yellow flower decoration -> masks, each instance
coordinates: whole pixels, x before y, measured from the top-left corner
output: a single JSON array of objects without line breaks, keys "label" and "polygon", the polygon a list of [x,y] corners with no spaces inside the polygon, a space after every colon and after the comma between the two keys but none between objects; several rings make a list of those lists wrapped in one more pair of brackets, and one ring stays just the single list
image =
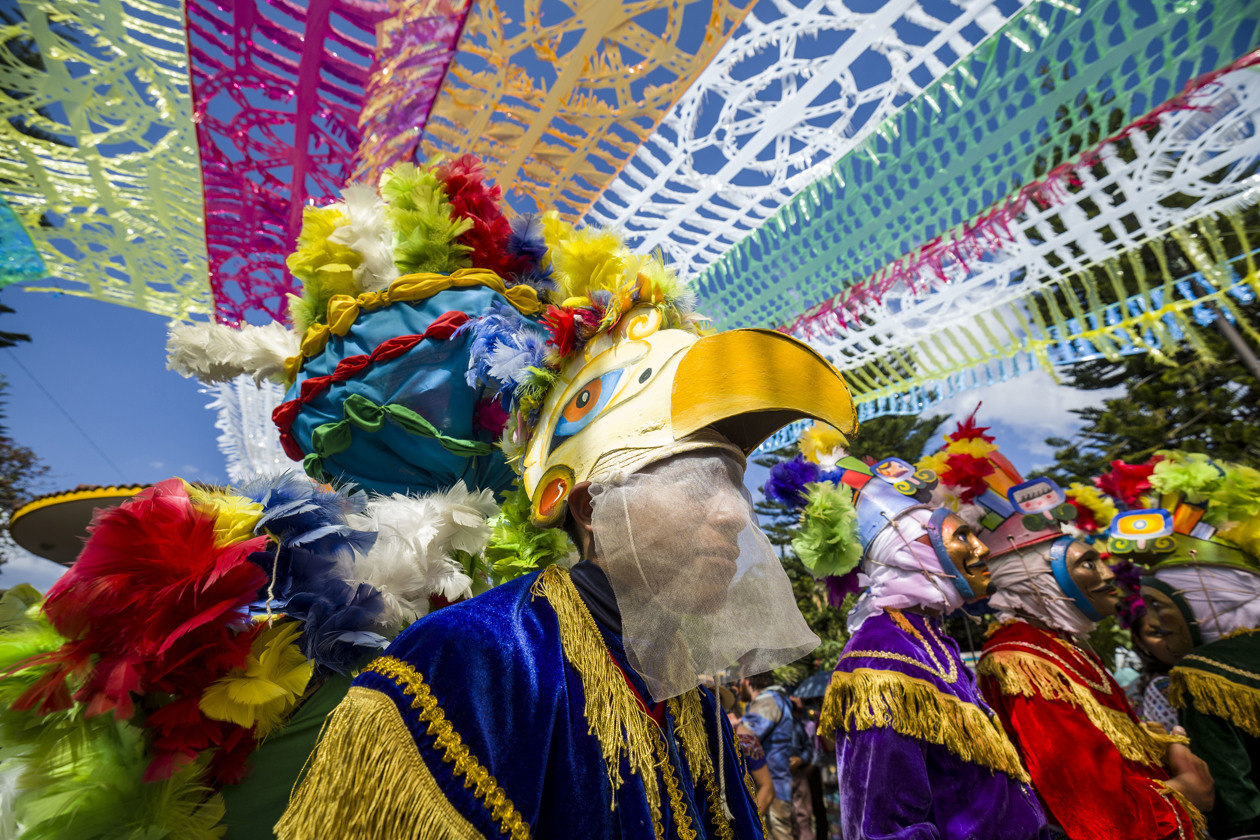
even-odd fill
[{"label": "yellow flower decoration", "polygon": [[1097,488],[1093,486],[1076,482],[1069,485],[1067,493],[1068,498],[1073,500],[1090,510],[1095,520],[1101,529],[1106,529],[1119,511],[1111,500]]},{"label": "yellow flower decoration", "polygon": [[916,470],[929,469],[936,473],[939,476],[947,469],[949,452],[941,451],[922,457],[916,464]]},{"label": "yellow flower decoration", "polygon": [[949,454],[967,454],[982,459],[999,448],[995,445],[980,438],[972,438],[963,440],[951,441],[946,449]]},{"label": "yellow flower decoration", "polygon": [[823,456],[829,455],[837,449],[847,447],[848,442],[844,436],[832,426],[822,423],[814,423],[803,431],[800,437],[798,445],[802,456],[808,461],[819,464]]},{"label": "yellow flower decoration", "polygon": [[254,639],[245,667],[235,669],[211,685],[199,700],[200,710],[210,718],[235,723],[244,727],[256,727],[256,737],[261,738],[275,730],[305,691],[312,675],[313,665],[302,653],[296,642],[302,627],[295,621],[280,621],[266,628]]},{"label": "yellow flower decoration", "polygon": [[201,512],[215,517],[216,522],[214,530],[216,545],[221,547],[233,544],[254,536],[254,530],[263,512],[263,505],[248,498],[205,487],[184,483],[193,506]]}]

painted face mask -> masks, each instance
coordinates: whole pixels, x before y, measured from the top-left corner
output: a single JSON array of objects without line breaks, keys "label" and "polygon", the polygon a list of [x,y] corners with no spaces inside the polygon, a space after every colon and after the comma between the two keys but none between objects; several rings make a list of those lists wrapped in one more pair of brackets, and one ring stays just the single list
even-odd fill
[{"label": "painted face mask", "polygon": [[630,310],[612,331],[598,335],[564,366],[546,398],[528,440],[521,466],[524,486],[531,499],[531,518],[538,527],[552,527],[563,521],[571,488],[582,482],[631,473],[656,460],[687,451],[718,446],[746,455],[776,430],[797,419],[812,416],[851,434],[857,428],[852,399],[839,373],[811,348],[781,333],[762,330],[736,330],[703,337],[684,329],[664,329],[658,309],[642,304]]}]

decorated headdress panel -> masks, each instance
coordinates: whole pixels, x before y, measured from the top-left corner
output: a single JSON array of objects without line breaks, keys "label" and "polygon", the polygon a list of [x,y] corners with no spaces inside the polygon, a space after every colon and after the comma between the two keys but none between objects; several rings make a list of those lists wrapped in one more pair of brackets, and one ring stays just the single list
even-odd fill
[{"label": "decorated headdress panel", "polygon": [[1228,566],[1260,573],[1260,471],[1244,465],[1214,460],[1203,454],[1169,450],[1161,452],[1144,465],[1113,464],[1113,470],[1099,479],[1099,486],[1113,489],[1123,510],[1117,513],[1110,524],[1109,543],[1111,554],[1153,567],[1193,564]]},{"label": "decorated headdress panel", "polygon": [[801,417],[820,418],[851,434],[857,426],[852,399],[838,371],[807,346],[780,333],[752,329],[704,336],[689,291],[658,255],[634,255],[612,231],[574,228],[553,212],[508,222],[497,189],[484,183],[478,161],[466,157],[425,167],[400,165],[383,174],[378,190],[356,184],[335,205],[307,209],[297,251],[288,262],[305,291],[291,302],[293,333],[247,327],[229,337],[207,325],[174,329],[170,350],[172,367],[211,381],[247,372],[287,377],[289,392],[274,416],[286,451],[319,480],[351,483],[378,492],[416,492],[448,487],[456,480],[501,493],[519,471],[535,523],[549,527],[561,522],[573,486],[601,475],[632,471],[663,455],[689,447],[723,445],[747,454],[778,428]]},{"label": "decorated headdress panel", "polygon": [[979,537],[990,550],[992,559],[1013,551],[1061,538],[1077,517],[1077,509],[1068,496],[1053,480],[1046,478],[1025,479],[996,446],[986,427],[977,426],[974,412],[945,437],[945,446],[920,460],[917,467],[935,472],[940,478],[939,495],[943,502],[973,524]]},{"label": "decorated headdress panel", "polygon": [[822,423],[805,429],[799,441],[800,455],[774,465],[763,488],[766,497],[801,515],[800,529],[793,541],[794,550],[807,568],[818,577],[843,576],[854,571],[865,553],[881,532],[912,511],[926,509],[938,480],[934,473],[894,457],[868,463],[847,454],[845,437]]}]

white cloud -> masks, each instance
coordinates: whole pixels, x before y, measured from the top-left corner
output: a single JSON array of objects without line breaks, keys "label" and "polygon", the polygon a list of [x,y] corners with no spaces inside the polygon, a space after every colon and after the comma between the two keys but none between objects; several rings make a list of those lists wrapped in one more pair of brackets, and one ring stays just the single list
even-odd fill
[{"label": "white cloud", "polygon": [[0,566],[0,590],[7,589],[20,583],[28,583],[44,594],[67,569],[62,566],[28,552],[16,546],[11,546],[6,549],[8,557],[6,562]]},{"label": "white cloud", "polygon": [[960,393],[929,410],[940,413],[949,413],[961,418],[970,413],[979,401],[984,401],[978,418],[983,424],[997,422],[1049,436],[1070,434],[1080,422],[1070,410],[1101,405],[1104,400],[1122,395],[1124,388],[1090,391],[1084,391],[1057,384],[1049,374],[1038,370],[1000,383]]},{"label": "white cloud", "polygon": [[[1046,372],[1038,370],[997,384],[962,392],[928,410],[932,413],[950,414],[956,421],[964,418],[983,400],[977,419],[980,425],[993,426],[1001,451],[1024,473],[1052,463],[1053,449],[1045,444],[1046,437],[1071,438],[1082,422],[1071,410],[1101,405],[1105,399],[1123,396],[1125,388],[1085,391],[1060,385]],[[952,421],[941,430],[946,433],[952,430]]]}]

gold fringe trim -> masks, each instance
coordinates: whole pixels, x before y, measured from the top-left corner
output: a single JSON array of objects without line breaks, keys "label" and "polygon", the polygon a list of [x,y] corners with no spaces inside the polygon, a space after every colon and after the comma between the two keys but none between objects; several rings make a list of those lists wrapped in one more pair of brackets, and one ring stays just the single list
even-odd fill
[{"label": "gold fringe trim", "polygon": [[837,729],[863,731],[874,728],[890,728],[902,735],[943,746],[962,760],[1004,773],[1016,781],[1027,783],[1031,780],[1014,746],[1003,731],[980,707],[939,691],[932,683],[897,672],[860,668],[850,672],[834,672],[824,699],[819,731],[825,737],[832,737]]},{"label": "gold fringe trim", "polygon": [[715,775],[707,739],[700,696],[698,687],[678,698],[669,699],[668,705],[675,722],[675,731],[681,742],[684,755],[694,778],[699,782],[705,777]]},{"label": "gold fringe trim", "polygon": [[1168,747],[1173,743],[1189,744],[1185,737],[1155,733],[1136,722],[1123,712],[1107,708],[1098,702],[1089,689],[1070,679],[1063,670],[1039,656],[1014,651],[996,651],[983,655],[977,667],[977,674],[994,678],[1003,694],[1012,696],[1039,697],[1049,700],[1063,702],[1080,708],[1087,716],[1091,723],[1109,739],[1124,758],[1157,767],[1165,766]]},{"label": "gold fringe trim", "polygon": [[1252,736],[1260,737],[1260,691],[1234,682],[1220,675],[1195,668],[1176,667],[1171,670],[1168,699],[1176,708],[1185,709],[1190,700],[1200,712],[1227,720]]},{"label": "gold fringe trim", "polygon": [[450,803],[420,756],[414,742],[394,703],[381,693],[354,686],[330,716],[309,763],[309,771],[290,799],[289,806],[274,830],[279,840],[328,840],[334,838],[424,837],[428,840],[486,840]]},{"label": "gold fringe trim", "polygon": [[[1194,838],[1208,838],[1206,818],[1184,795],[1159,780],[1151,780],[1161,795],[1172,799],[1189,813],[1192,825],[1192,833]],[[1184,838],[1184,834],[1179,824],[1179,834]]]},{"label": "gold fringe trim", "polygon": [[365,670],[378,673],[391,679],[402,689],[405,696],[414,696],[411,708],[418,711],[418,718],[421,723],[427,723],[427,733],[436,737],[432,749],[442,752],[442,761],[455,764],[453,772],[456,778],[464,776],[463,787],[474,787],[474,794],[500,826],[500,833],[509,834],[513,840],[528,840],[529,828],[497,782],[464,745],[419,672],[405,661],[389,656],[382,656],[371,662]]},{"label": "gold fringe trim", "polygon": [[[709,802],[710,817],[719,840],[733,840],[733,830],[725,816],[716,774],[708,744],[700,693],[698,687],[678,698],[669,699],[669,707],[675,723],[675,732],[682,745],[682,750],[697,787],[704,786]],[[719,706],[715,713],[723,714]]]},{"label": "gold fringe trim", "polygon": [[656,739],[660,737],[655,722],[642,711],[634,694],[609,654],[598,629],[566,572],[557,566],[549,566],[534,582],[530,591],[534,597],[543,596],[556,612],[564,655],[581,677],[585,699],[585,713],[589,731],[600,743],[606,771],[614,794],[623,782],[620,768],[623,757],[628,760],[631,772],[642,778],[649,807],[655,825],[660,826],[661,814],[660,792],[656,772],[658,761],[654,758]]}]

